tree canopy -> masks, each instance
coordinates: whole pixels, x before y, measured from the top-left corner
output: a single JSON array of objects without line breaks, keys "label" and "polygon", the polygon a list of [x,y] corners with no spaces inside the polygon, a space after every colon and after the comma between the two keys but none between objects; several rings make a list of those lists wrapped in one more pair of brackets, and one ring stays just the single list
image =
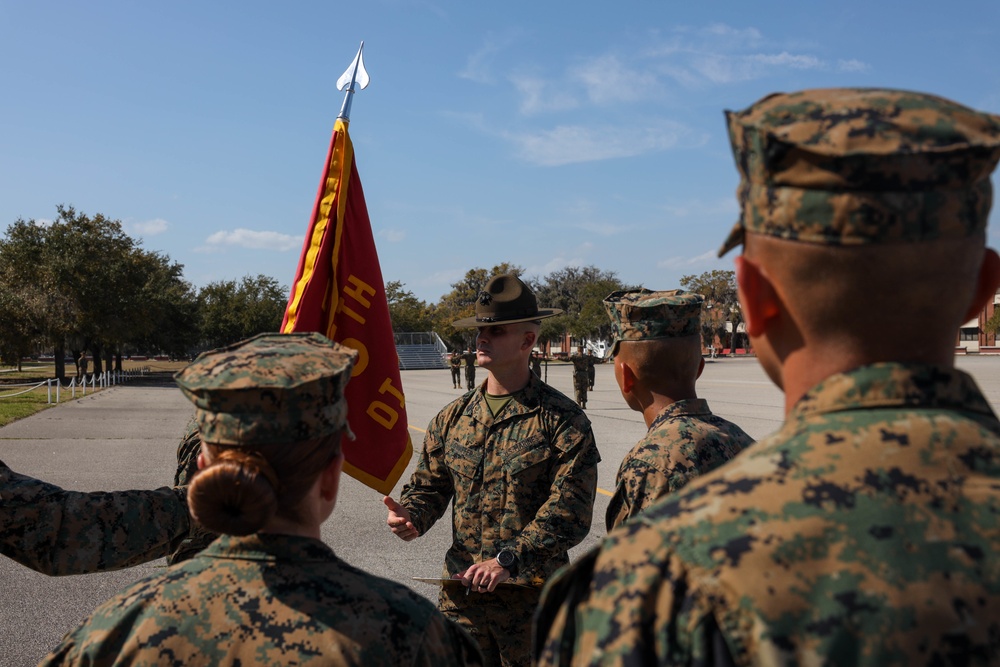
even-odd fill
[{"label": "tree canopy", "polygon": [[[704,347],[713,347],[717,340],[730,347],[735,347],[736,331],[743,318],[739,302],[734,271],[714,270],[697,275],[686,275],[681,278],[680,285],[685,289],[702,295],[704,299],[702,310],[702,334]],[[731,322],[732,331],[727,330],[726,322]]]},{"label": "tree canopy", "polygon": [[101,360],[136,352],[185,356],[198,349],[232,343],[260,332],[279,330],[288,291],[268,276],[245,277],[241,282],[232,281],[210,284],[198,292],[183,278],[183,267],[163,254],[142,249],[141,244],[124,232],[121,223],[102,214],[90,216],[67,206],[58,206],[56,219],[50,223],[19,219],[9,226],[0,242],[0,359],[13,364],[40,349],[56,350],[56,376],[63,377],[63,350],[72,351],[74,358],[85,349],[93,354],[96,373],[101,371]]}]

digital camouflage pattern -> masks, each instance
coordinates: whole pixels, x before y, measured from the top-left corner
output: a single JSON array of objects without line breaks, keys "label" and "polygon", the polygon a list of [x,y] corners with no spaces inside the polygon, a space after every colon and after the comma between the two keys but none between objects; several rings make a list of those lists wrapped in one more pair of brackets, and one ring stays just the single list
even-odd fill
[{"label": "digital camouflage pattern", "polygon": [[573,366],[573,381],[576,401],[578,405],[585,407],[588,395],[588,389],[590,381],[589,374],[590,369],[594,367],[594,356],[587,354],[576,353],[569,356],[568,360]]},{"label": "digital camouflage pattern", "polygon": [[942,238],[964,238],[985,229],[992,198],[990,175],[1000,158],[1000,117],[975,111],[941,97],[915,92],[879,89],[828,89],[769,95],[742,112],[726,112],[729,134],[741,180],[737,193],[742,215],[719,252],[720,256],[742,243],[745,231],[808,242],[838,245],[921,241]]},{"label": "digital camouflage pattern", "polygon": [[606,516],[606,526],[609,531],[647,508],[662,496],[678,490],[694,478],[716,468],[729,460],[753,443],[753,439],[738,426],[712,413],[706,400],[697,398],[677,401],[666,407],[655,417],[643,439],[624,457],[617,474],[615,492],[609,503]]},{"label": "digital camouflage pattern", "polygon": [[467,390],[473,390],[475,387],[475,380],[477,356],[475,351],[471,350],[460,356],[465,363],[465,373],[467,385]]},{"label": "digital camouflage pattern", "polygon": [[124,568],[165,556],[173,551],[188,532],[189,523],[185,488],[107,492],[84,492],[70,491],[15,472],[0,461],[0,552],[27,567],[48,575],[82,574]]},{"label": "digital camouflage pattern", "polygon": [[[474,564],[494,558],[504,547],[513,551],[519,560],[519,572],[512,582],[538,587],[559,567],[568,563],[568,550],[583,540],[589,532],[596,493],[598,453],[590,423],[585,414],[566,397],[531,374],[528,386],[517,392],[494,419],[481,389],[467,394],[446,406],[429,424],[417,468],[399,498],[420,534],[425,534],[453,503],[452,521],[453,542],[445,557],[444,576],[451,577]],[[496,606],[494,624],[517,623],[521,628],[521,644],[530,645],[530,615]],[[440,609],[452,611],[443,592]],[[489,594],[468,596],[472,602]]]},{"label": "digital camouflage pattern", "polygon": [[249,665],[410,666],[443,667],[482,664],[475,641],[436,610],[429,601],[401,585],[369,574],[342,561],[320,540],[286,535],[260,534],[246,537],[223,536],[195,558],[137,582],[101,606],[42,661],[41,665],[77,665],[110,664],[118,655],[137,665]]},{"label": "digital camouflage pattern", "polygon": [[[197,471],[197,457],[201,449],[201,440],[197,422],[192,417],[178,446],[177,455],[178,461],[188,461],[190,465],[178,467],[174,482],[175,487],[187,486]],[[175,564],[191,557],[209,545],[219,535],[204,528],[193,517],[189,517],[190,529],[187,535],[167,558],[168,564]]]},{"label": "digital camouflage pattern", "polygon": [[526,587],[501,584],[493,593],[479,593],[474,590],[465,596],[466,587],[459,585],[443,586],[439,600],[439,609],[449,618],[469,633],[477,642],[483,653],[485,667],[528,667],[531,663],[531,621],[540,597],[540,587]]},{"label": "digital camouflage pattern", "polygon": [[620,342],[683,337],[699,335],[701,310],[704,299],[701,295],[680,290],[652,291],[644,288],[635,290],[622,290],[611,293],[603,301],[611,322],[612,330],[612,344],[608,351],[608,358],[614,357],[617,353]]},{"label": "digital camouflage pattern", "polygon": [[603,545],[558,574],[545,589],[537,619],[535,650],[541,665],[644,664],[709,664],[727,654],[737,664],[864,665],[996,664],[1000,657],[1000,423],[970,376],[948,367],[882,363],[831,376],[807,392],[793,407],[780,431],[745,450],[734,461],[696,479],[609,535]]},{"label": "digital camouflage pattern", "polygon": [[204,353],[174,377],[183,394],[196,405],[195,417],[202,437],[206,442],[222,445],[252,445],[302,442],[338,432],[345,428],[347,407],[342,395],[357,356],[357,351],[340,345],[317,333],[259,334],[233,345]]}]

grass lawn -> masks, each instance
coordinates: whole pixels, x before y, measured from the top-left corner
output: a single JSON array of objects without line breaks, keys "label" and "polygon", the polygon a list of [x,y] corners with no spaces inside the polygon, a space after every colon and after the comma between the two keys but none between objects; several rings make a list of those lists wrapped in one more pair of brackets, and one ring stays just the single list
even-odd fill
[{"label": "grass lawn", "polygon": [[[48,393],[45,384],[29,391],[31,385],[43,382],[47,379],[55,377],[55,366],[51,363],[29,363],[25,362],[19,372],[10,367],[0,367],[0,427],[53,406],[57,403],[47,403]],[[123,371],[142,370],[154,373],[174,373],[186,366],[187,362],[130,361],[123,360]],[[68,380],[63,383],[59,399],[62,404],[73,399],[71,391],[64,387]],[[66,373],[71,378],[75,372],[75,366],[69,362],[66,366]],[[101,391],[100,387],[92,389],[89,385],[86,392]],[[83,397],[81,391],[77,389],[77,398]],[[55,402],[55,389],[53,385],[52,395]]]}]

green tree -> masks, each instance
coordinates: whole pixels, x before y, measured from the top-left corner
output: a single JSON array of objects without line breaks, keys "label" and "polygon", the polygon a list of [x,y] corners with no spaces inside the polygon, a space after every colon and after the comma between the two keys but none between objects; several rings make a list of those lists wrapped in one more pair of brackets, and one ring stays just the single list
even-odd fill
[{"label": "green tree", "polygon": [[543,321],[540,337],[542,341],[554,340],[566,333],[577,339],[608,339],[610,335],[610,322],[602,301],[611,292],[627,288],[618,278],[615,272],[601,270],[594,266],[580,267],[567,267],[548,274],[543,280],[537,282],[534,287],[540,306],[562,308],[565,314]]},{"label": "green tree", "polygon": [[424,301],[417,299],[411,291],[404,289],[404,284],[399,281],[391,281],[385,285],[389,313],[393,332],[422,332],[433,331],[435,323],[432,310]]},{"label": "green tree", "polygon": [[141,251],[134,254],[135,273],[142,277],[136,289],[134,301],[136,309],[132,330],[128,338],[130,349],[182,358],[199,342],[197,295],[192,286],[183,279],[183,266],[158,253]]},{"label": "green tree", "polygon": [[[743,320],[742,313],[739,303],[734,271],[714,270],[697,275],[686,275],[681,278],[680,285],[685,289],[702,295],[705,299],[702,308],[702,336],[705,347],[714,346],[716,339],[733,350],[736,346],[737,329]],[[731,322],[731,331],[727,329],[727,322]]]},{"label": "green tree", "polygon": [[992,316],[985,321],[984,326],[984,332],[996,334],[1000,333],[1000,308],[997,308]]},{"label": "green tree", "polygon": [[238,284],[235,280],[212,282],[199,291],[197,300],[202,344],[211,348],[228,345],[260,333],[279,331],[287,301],[287,289],[283,287],[273,278],[262,275],[246,276]]}]

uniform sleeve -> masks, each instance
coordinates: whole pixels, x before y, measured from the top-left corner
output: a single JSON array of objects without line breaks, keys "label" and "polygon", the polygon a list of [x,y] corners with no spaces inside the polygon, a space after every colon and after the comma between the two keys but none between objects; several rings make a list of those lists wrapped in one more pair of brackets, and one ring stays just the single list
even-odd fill
[{"label": "uniform sleeve", "polygon": [[558,452],[558,462],[554,472],[548,498],[515,540],[515,548],[522,568],[531,567],[551,558],[556,558],[581,542],[590,531],[597,484],[597,465],[600,459],[590,423],[584,419],[584,424],[567,424],[560,432],[555,434],[553,444]]},{"label": "uniform sleeve", "polygon": [[443,614],[435,613],[425,629],[415,665],[421,667],[481,667],[484,662],[478,643],[462,627],[446,618]]},{"label": "uniform sleeve", "polygon": [[627,458],[619,471],[615,493],[608,507],[606,522],[606,527],[609,532],[614,528],[645,510],[664,495],[671,491],[671,477],[655,466],[636,458]]},{"label": "uniform sleeve", "polygon": [[14,472],[0,461],[0,552],[31,569],[50,575],[79,574],[123,568],[167,555],[187,532],[189,523],[184,488],[113,492],[73,492]]},{"label": "uniform sleeve", "polygon": [[403,487],[400,502],[410,512],[411,520],[421,535],[425,534],[444,513],[448,508],[454,493],[452,477],[444,458],[444,443],[441,437],[441,428],[440,417],[436,417],[427,431],[418,464],[409,482]]}]

